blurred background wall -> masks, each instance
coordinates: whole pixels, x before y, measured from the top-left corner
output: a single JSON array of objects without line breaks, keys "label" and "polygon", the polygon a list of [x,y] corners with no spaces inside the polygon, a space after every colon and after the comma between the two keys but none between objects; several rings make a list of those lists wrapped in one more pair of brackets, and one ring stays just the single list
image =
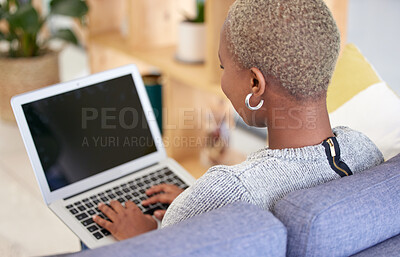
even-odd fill
[{"label": "blurred background wall", "polygon": [[373,65],[379,74],[398,95],[400,95],[400,0],[349,0],[349,7],[348,34],[348,41],[356,44],[367,58]]}]

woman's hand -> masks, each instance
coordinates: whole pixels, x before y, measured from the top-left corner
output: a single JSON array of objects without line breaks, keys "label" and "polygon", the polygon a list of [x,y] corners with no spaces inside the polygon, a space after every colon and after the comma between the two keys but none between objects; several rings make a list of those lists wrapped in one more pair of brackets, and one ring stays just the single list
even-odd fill
[{"label": "woman's hand", "polygon": [[[171,204],[174,199],[181,193],[184,191],[184,190],[177,186],[170,184],[162,184],[151,187],[146,192],[146,194],[151,197],[141,202],[143,203],[141,204],[145,206],[152,204],[159,203]],[[157,219],[162,220],[166,211],[167,210],[156,210],[153,215],[157,218]]]},{"label": "woman's hand", "polygon": [[155,229],[157,228],[157,222],[149,215],[144,215],[137,205],[130,201],[125,202],[125,207],[119,202],[114,200],[110,202],[111,209],[107,204],[100,203],[98,208],[109,218],[112,222],[106,220],[96,215],[93,218],[94,222],[100,226],[106,229],[118,240],[122,240],[136,236]]}]

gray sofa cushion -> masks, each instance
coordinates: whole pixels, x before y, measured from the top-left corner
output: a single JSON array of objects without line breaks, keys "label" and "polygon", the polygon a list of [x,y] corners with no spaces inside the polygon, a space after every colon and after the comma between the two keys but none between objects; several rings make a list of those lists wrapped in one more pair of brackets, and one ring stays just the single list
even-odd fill
[{"label": "gray sofa cushion", "polygon": [[354,254],[381,242],[400,233],[400,154],[389,161],[362,173],[340,179],[312,188],[291,193],[277,203],[274,210],[275,216],[283,222],[288,231],[288,256],[347,256]]},{"label": "gray sofa cushion", "polygon": [[271,213],[260,209],[253,205],[242,203],[235,203],[213,211],[195,217],[170,227],[155,231],[130,239],[107,246],[70,255],[72,256],[114,257],[127,256],[245,256],[286,256],[286,229],[281,222],[274,217]]}]

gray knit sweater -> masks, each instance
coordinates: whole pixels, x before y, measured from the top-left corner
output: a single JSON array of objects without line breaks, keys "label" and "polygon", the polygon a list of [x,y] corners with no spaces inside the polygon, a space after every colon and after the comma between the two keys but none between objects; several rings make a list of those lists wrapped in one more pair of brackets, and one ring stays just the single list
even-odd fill
[{"label": "gray knit sweater", "polygon": [[[276,202],[290,192],[301,189],[309,188],[341,177],[329,166],[324,146],[318,145],[294,149],[273,150],[266,148],[251,154],[243,163],[233,166],[225,166],[221,165],[212,167],[190,187],[175,199],[168,209],[162,223],[162,227],[169,226],[205,212],[213,210],[237,201],[242,201],[254,204],[265,210],[271,210]],[[333,130],[339,144],[342,159],[354,173],[360,172],[383,162],[382,154],[370,139],[361,133],[345,127],[338,127]]]}]

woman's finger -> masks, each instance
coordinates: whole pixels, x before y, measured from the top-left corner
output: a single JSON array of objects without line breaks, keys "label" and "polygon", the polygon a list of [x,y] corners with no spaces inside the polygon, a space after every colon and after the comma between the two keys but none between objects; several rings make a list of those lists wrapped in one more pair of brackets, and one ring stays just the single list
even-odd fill
[{"label": "woman's finger", "polygon": [[96,215],[95,214],[92,218],[94,222],[98,224],[100,226],[108,230],[109,232],[114,233],[114,228],[113,223],[110,222]]},{"label": "woman's finger", "polygon": [[167,184],[160,184],[158,185],[152,186],[152,187],[147,190],[146,189],[146,194],[148,195],[152,195],[158,193],[165,192],[166,189],[167,191]]},{"label": "woman's finger", "polygon": [[117,213],[112,209],[110,207],[103,203],[99,203],[98,207],[100,210],[102,212],[109,218],[113,221],[115,221],[117,218]]},{"label": "woman's finger", "polygon": [[175,196],[168,194],[157,194],[147,199],[142,201],[142,205],[148,205],[156,203],[166,203],[170,204],[175,198]]},{"label": "woman's finger", "polygon": [[155,211],[153,215],[159,220],[162,220],[166,212],[166,210],[158,210],[156,211]]},{"label": "woman's finger", "polygon": [[137,205],[131,201],[128,201],[125,203],[126,209],[131,210],[138,211],[142,212],[141,211]]},{"label": "woman's finger", "polygon": [[125,209],[119,201],[113,200],[109,202],[111,203],[110,204],[111,206],[117,214],[119,214],[123,213],[123,212]]}]

